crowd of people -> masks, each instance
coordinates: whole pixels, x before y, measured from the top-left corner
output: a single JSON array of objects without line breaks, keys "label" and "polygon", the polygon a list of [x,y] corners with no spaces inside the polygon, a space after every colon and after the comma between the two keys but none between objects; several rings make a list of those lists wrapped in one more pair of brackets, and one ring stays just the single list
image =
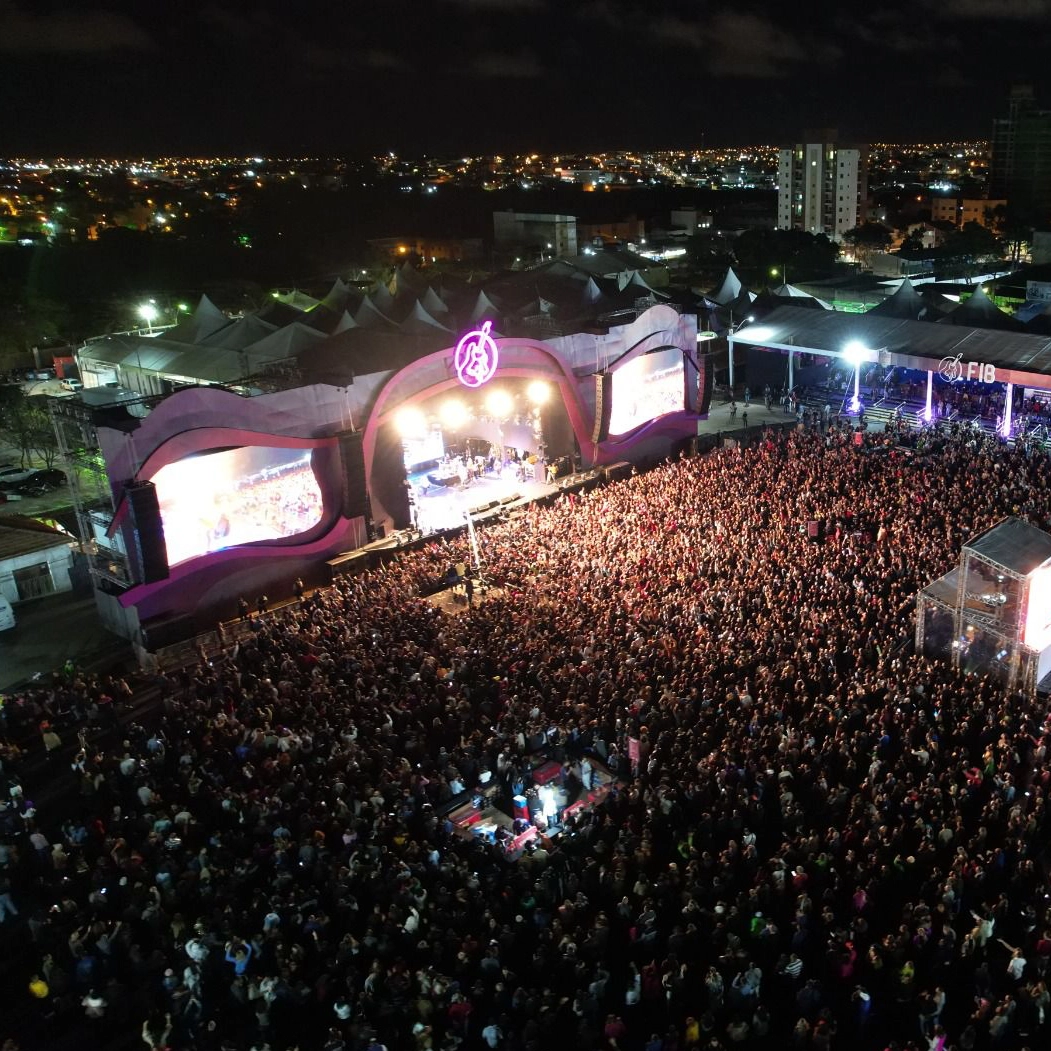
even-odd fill
[{"label": "crowd of people", "polygon": [[[915,592],[949,568],[967,539],[1009,513],[1047,529],[1051,521],[1051,464],[1041,451],[1010,448],[968,430],[903,446],[895,434],[856,436],[821,426],[674,462],[478,530],[489,586],[483,600],[449,615],[423,597],[450,564],[472,561],[466,538],[432,543],[254,618],[249,638],[160,679],[157,713],[107,732],[114,708],[134,702],[134,687],[68,672],[51,685],[6,698],[0,824],[0,926],[11,1037],[26,1051],[94,1040],[156,1049],[340,1051],[581,1048],[658,1051],[747,1048],[1040,1048],[1048,1035],[1051,910],[1047,872],[1047,704],[909,649]],[[494,780],[507,797],[537,756],[604,766],[616,780],[610,794],[518,860],[457,831],[444,813],[451,802]],[[51,740],[48,777],[73,789],[48,803],[21,780],[29,758],[10,742],[29,723],[40,729],[38,752]],[[72,710],[81,733],[54,724]]]}]

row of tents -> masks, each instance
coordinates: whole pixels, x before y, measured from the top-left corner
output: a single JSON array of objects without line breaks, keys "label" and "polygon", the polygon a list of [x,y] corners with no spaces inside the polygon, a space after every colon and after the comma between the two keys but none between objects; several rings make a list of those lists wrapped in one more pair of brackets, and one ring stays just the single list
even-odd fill
[{"label": "row of tents", "polygon": [[[960,300],[946,295],[927,285],[916,286],[905,277],[893,293],[864,313],[868,315],[1039,335],[1051,335],[1051,304],[1042,302],[1028,303],[1012,315],[996,305],[981,285],[976,285],[967,298]],[[831,304],[794,286],[786,284],[756,294],[747,289],[736,273],[730,267],[721,282],[704,297],[705,303],[712,313],[713,327],[723,329],[748,317],[761,317],[778,307],[788,305],[829,310],[835,309]]]}]

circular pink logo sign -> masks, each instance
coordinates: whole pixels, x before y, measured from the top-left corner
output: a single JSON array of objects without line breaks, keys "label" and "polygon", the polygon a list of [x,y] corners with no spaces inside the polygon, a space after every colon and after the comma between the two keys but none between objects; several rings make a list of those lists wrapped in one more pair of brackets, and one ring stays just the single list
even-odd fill
[{"label": "circular pink logo sign", "polygon": [[493,322],[485,321],[480,329],[466,333],[458,343],[454,356],[454,368],[461,383],[470,388],[478,388],[493,377],[496,371],[498,363],[498,348],[490,333]]}]

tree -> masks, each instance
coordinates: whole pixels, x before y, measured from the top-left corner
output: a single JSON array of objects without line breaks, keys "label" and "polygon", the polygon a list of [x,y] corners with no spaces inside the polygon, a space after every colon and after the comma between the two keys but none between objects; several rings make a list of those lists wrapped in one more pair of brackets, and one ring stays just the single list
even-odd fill
[{"label": "tree", "polygon": [[985,211],[986,224],[1004,243],[1008,257],[1012,263],[1018,263],[1021,257],[1024,245],[1032,242],[1033,232],[1038,223],[1035,213],[1030,207],[1001,203]]},{"label": "tree", "polygon": [[986,260],[1002,258],[1002,244],[993,232],[974,221],[970,221],[960,230],[950,235],[947,240],[944,249],[945,255],[959,263],[965,274]]},{"label": "tree", "polygon": [[883,224],[878,222],[866,221],[843,234],[843,239],[849,244],[871,248],[888,247],[892,240],[891,231]]},{"label": "tree", "polygon": [[904,239],[899,249],[900,252],[905,254],[914,253],[921,253],[925,250],[924,237],[924,232],[922,227],[917,227],[909,232]]},{"label": "tree", "polygon": [[843,234],[843,240],[855,248],[855,256],[860,257],[866,257],[874,251],[885,251],[890,245],[892,241],[892,232],[881,223],[866,221]]},{"label": "tree", "polygon": [[34,462],[41,463],[47,468],[52,468],[58,455],[57,441],[44,398],[40,396],[30,397],[17,385],[0,386],[0,438],[19,452],[21,465],[25,467]]},{"label": "tree", "polygon": [[[740,266],[756,273],[760,281],[769,281],[772,276],[779,276],[784,280],[786,271],[789,279],[798,281],[815,276],[824,276],[831,272],[839,252],[839,247],[824,234],[815,235],[801,230],[782,230],[750,229],[743,232],[733,243],[733,253]],[[776,269],[777,275],[771,274]]]}]

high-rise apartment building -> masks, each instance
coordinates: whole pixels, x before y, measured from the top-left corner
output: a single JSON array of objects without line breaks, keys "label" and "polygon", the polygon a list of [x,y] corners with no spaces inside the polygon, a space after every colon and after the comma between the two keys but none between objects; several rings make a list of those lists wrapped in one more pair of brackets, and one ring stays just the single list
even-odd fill
[{"label": "high-rise apartment building", "polygon": [[835,130],[805,133],[807,141],[779,150],[778,207],[778,229],[799,229],[815,234],[823,233],[836,241],[861,222],[862,204],[867,194],[867,151],[864,147],[839,145]]},{"label": "high-rise apartment building", "polygon": [[1003,198],[1020,214],[1030,212],[1034,222],[1042,226],[1051,221],[1051,112],[1037,107],[1033,88],[1027,84],[1013,87],[1009,101],[1008,117],[994,120],[990,181],[990,197]]}]

